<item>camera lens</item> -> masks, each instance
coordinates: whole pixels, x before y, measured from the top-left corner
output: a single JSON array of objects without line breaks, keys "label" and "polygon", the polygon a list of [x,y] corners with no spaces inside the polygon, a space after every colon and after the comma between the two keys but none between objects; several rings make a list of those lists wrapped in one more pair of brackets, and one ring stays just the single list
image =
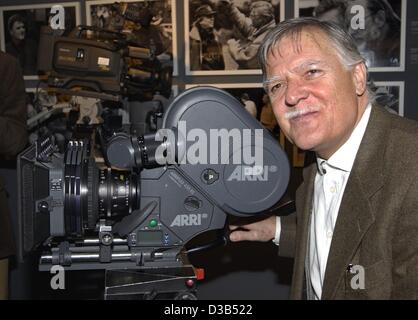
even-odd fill
[{"label": "camera lens", "polygon": [[140,196],[140,188],[138,175],[129,171],[119,171],[108,168],[104,169],[99,169],[93,158],[90,157],[88,145],[84,143],[73,142],[68,146],[65,156],[65,163],[64,174],[65,178],[64,193],[65,232],[67,236],[73,236],[78,237],[84,235],[86,230],[94,230],[99,219],[118,220],[139,208]]},{"label": "camera lens", "polygon": [[140,190],[138,175],[130,172],[113,170],[109,168],[99,171],[98,206],[99,217],[116,220],[126,215],[139,208]]}]

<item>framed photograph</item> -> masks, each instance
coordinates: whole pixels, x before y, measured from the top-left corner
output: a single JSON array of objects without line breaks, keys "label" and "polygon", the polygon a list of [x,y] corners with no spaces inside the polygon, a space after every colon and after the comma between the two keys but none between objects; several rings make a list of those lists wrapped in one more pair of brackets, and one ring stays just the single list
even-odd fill
[{"label": "framed photograph", "polygon": [[295,0],[295,17],[299,17],[314,16],[325,21],[331,21],[341,26],[351,34],[356,42],[360,52],[366,60],[366,64],[371,72],[396,72],[405,70],[405,44],[406,22],[406,12],[407,0],[341,0],[329,1],[309,0]]},{"label": "framed photograph", "polygon": [[32,4],[13,6],[0,7],[0,24],[1,50],[11,54],[19,60],[24,76],[25,80],[34,80],[38,79],[37,70],[38,42],[39,44],[41,26],[47,26],[51,15],[51,7],[54,5],[60,5],[64,7],[65,21],[65,27],[64,36],[73,30],[74,27],[81,23],[80,7],[78,2],[64,2],[62,3]]},{"label": "framed photograph", "polygon": [[404,117],[404,81],[377,81],[370,84],[370,86],[374,93],[374,100],[389,111],[397,114]]},{"label": "framed photograph", "polygon": [[258,120],[260,120],[260,116],[263,105],[263,96],[267,96],[264,91],[262,87],[261,83],[248,83],[242,84],[234,83],[232,84],[200,84],[186,85],[185,88],[188,89],[193,87],[204,86],[211,86],[223,89],[229,93],[242,103],[244,108]]},{"label": "framed photograph", "polygon": [[284,0],[268,0],[264,1],[248,0],[227,0],[221,1],[199,0],[185,0],[184,4],[185,10],[185,61],[186,75],[224,75],[247,74],[262,74],[257,59],[257,52],[259,47],[266,35],[276,24],[284,19]]},{"label": "framed photograph", "polygon": [[[68,114],[72,108],[72,104],[69,102],[74,99],[74,97],[56,92],[56,90],[45,87],[40,87],[36,88],[26,88],[27,121],[27,127],[29,132],[32,132],[41,128],[47,125],[47,119],[52,120],[53,118],[57,121],[64,122],[63,118],[59,120],[56,120],[55,116],[63,113]],[[61,128],[66,128],[65,122]]]},{"label": "framed photograph", "polygon": [[[176,0],[147,0],[143,1],[133,0],[126,0],[122,2],[118,2],[115,0],[100,0],[98,1],[86,1],[86,19],[87,25],[100,27],[101,28],[126,33],[130,35],[131,41],[141,47],[151,48],[153,45],[156,50],[158,59],[165,62],[171,61],[173,65],[173,76],[178,76],[178,71],[176,33]],[[132,19],[126,19],[121,16],[122,11],[126,15],[130,15]]]}]

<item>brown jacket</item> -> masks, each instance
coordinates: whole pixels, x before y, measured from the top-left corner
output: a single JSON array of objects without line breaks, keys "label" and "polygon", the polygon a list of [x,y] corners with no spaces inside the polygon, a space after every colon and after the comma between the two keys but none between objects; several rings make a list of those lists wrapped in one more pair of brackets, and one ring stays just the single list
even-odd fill
[{"label": "brown jacket", "polygon": [[[8,159],[14,158],[25,146],[27,141],[26,120],[26,106],[25,87],[22,73],[17,60],[10,55],[0,52],[0,158],[4,157]],[[0,178],[0,259],[8,256],[14,253],[14,247],[13,243],[7,196],[2,179]]]},{"label": "brown jacket", "polygon": [[[389,113],[379,106],[373,106],[368,125],[353,166],[341,203],[329,254],[323,287],[322,299],[418,299],[418,123]],[[290,295],[292,299],[303,299],[307,286],[305,266],[309,246],[308,241],[310,215],[312,211],[313,186],[317,169],[315,163],[304,170],[304,182],[297,191],[296,198],[297,213],[282,219],[282,231],[279,248],[279,255],[294,256],[293,280]],[[346,270],[350,264],[363,266],[365,289],[353,289],[351,285],[353,274]]]}]

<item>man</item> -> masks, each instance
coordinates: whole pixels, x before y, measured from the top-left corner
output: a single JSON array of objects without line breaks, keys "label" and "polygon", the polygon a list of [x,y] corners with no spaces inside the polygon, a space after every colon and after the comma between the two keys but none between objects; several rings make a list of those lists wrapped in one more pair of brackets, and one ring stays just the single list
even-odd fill
[{"label": "man", "polygon": [[227,0],[223,0],[223,3],[228,3],[230,8],[231,18],[237,28],[247,39],[246,41],[242,41],[234,39],[230,39],[228,42],[229,50],[231,55],[239,65],[239,69],[258,69],[257,53],[260,45],[270,29],[276,25],[274,17],[274,9],[270,2],[262,1],[257,1],[251,4],[250,18],[248,18],[234,5]]},{"label": "man", "polygon": [[282,22],[268,35],[260,50],[260,61],[265,77],[264,84],[280,127],[289,139],[301,149],[315,151],[318,160],[304,170],[304,181],[296,193],[296,213],[285,217],[271,217],[260,222],[241,226],[231,226],[232,231],[230,237],[232,241],[251,240],[268,241],[272,239],[279,245],[279,255],[294,257],[293,279],[290,293],[292,299],[418,299],[418,140],[418,123],[388,113],[382,107],[369,104],[370,96],[366,86],[367,72],[364,60],[359,53],[352,38],[336,25],[311,18],[300,18]]},{"label": "man", "polygon": [[[6,81],[2,81],[0,85],[0,158],[9,158],[13,157],[25,147],[27,137],[26,126],[26,100],[24,83],[21,70],[16,59],[7,54],[0,52],[0,73]],[[14,254],[14,246],[9,213],[7,195],[4,184],[0,176],[0,300],[8,298],[8,258]]]},{"label": "man", "polygon": [[[366,59],[367,65],[371,67],[400,66],[400,19],[387,0],[354,0],[347,3],[346,15],[346,19],[348,23],[348,30],[355,40],[359,50]],[[357,25],[358,20],[364,17],[364,23],[363,28]]]},{"label": "man", "polygon": [[191,70],[223,70],[225,66],[223,61],[221,45],[218,42],[215,37],[214,30],[215,12],[209,5],[205,4],[197,8],[195,14],[195,21],[190,32],[190,50]]},{"label": "man", "polygon": [[25,21],[22,16],[17,14],[11,16],[8,20],[8,24],[7,24],[10,37],[10,41],[6,45],[6,52],[12,55],[17,58],[23,71],[24,75],[33,75],[37,74],[37,46],[35,42],[31,39],[26,39],[26,28]]}]

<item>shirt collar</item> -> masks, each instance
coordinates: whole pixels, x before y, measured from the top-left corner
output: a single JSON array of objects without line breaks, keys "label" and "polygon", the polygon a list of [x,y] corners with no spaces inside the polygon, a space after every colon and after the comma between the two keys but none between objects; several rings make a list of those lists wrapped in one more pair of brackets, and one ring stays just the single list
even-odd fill
[{"label": "shirt collar", "polygon": [[323,168],[324,162],[328,165],[333,168],[342,170],[347,172],[351,171],[356,156],[367,126],[369,120],[372,106],[369,102],[360,120],[354,129],[348,140],[327,160],[321,158],[317,156],[317,164],[318,170],[320,174],[325,174],[326,171]]}]

